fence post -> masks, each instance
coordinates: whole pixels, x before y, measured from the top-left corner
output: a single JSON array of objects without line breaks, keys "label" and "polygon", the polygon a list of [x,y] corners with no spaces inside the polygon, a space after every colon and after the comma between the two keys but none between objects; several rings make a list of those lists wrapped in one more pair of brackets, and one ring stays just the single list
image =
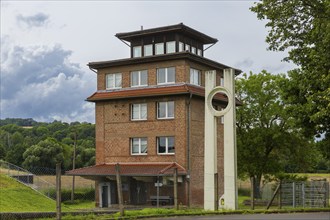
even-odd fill
[{"label": "fence post", "polygon": [[282,180],[280,180],[279,183],[280,185],[279,190],[279,194],[278,201],[279,199],[278,204],[280,210],[282,206],[281,201],[282,203],[281,199],[282,201],[282,195],[281,197],[282,191]]},{"label": "fence post", "polygon": [[292,190],[293,196],[292,194],[293,198],[292,196],[293,201],[292,204],[294,209],[296,206],[296,195],[295,186],[295,182],[293,182],[292,185]]},{"label": "fence post", "polygon": [[57,163],[56,166],[56,218],[57,220],[61,220],[61,163]]},{"label": "fence post", "polygon": [[255,194],[254,189],[254,177],[250,177],[251,187],[251,209],[254,210],[254,203],[255,197],[254,199]]}]

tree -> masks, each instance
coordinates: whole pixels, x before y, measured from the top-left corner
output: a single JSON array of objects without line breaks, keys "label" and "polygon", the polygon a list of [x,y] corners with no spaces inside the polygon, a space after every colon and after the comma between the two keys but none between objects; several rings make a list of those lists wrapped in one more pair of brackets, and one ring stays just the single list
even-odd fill
[{"label": "tree", "polygon": [[290,79],[286,88],[284,99],[293,106],[292,111],[298,120],[298,126],[304,125],[305,129],[305,135],[329,133],[330,129],[330,48],[330,0],[263,0],[250,9],[256,13],[259,19],[267,19],[266,27],[270,28],[266,41],[269,45],[269,49],[275,51],[281,51],[288,50],[289,55],[284,60],[291,61],[298,65],[299,69],[288,72]]},{"label": "tree", "polygon": [[245,74],[240,78],[236,80],[236,91],[239,99],[242,101],[243,105],[237,109],[237,143],[238,171],[240,176],[247,176],[254,179],[254,190],[256,193],[256,197],[260,196],[259,191],[261,179],[264,174],[276,174],[285,170],[288,164],[292,164],[299,167],[303,161],[304,169],[308,169],[312,165],[313,161],[306,154],[310,153],[312,158],[314,154],[312,146],[312,142],[299,133],[299,129],[294,128],[294,119],[287,113],[285,104],[281,99],[281,85],[287,80],[284,75],[273,75],[263,70],[260,74],[250,74],[249,77]]},{"label": "tree", "polygon": [[50,168],[54,168],[58,162],[62,162],[64,161],[63,150],[62,146],[54,139],[52,138],[48,138],[45,140],[41,141],[36,145],[34,145],[30,147],[24,152],[23,157],[24,159],[23,166],[27,168],[40,167]]}]

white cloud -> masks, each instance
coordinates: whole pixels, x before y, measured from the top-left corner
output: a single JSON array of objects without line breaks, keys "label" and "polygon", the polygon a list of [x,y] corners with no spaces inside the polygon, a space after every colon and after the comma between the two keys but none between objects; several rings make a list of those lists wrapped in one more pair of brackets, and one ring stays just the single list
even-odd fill
[{"label": "white cloud", "polygon": [[49,16],[43,13],[40,12],[34,15],[28,16],[24,16],[20,14],[16,16],[16,18],[18,25],[29,29],[35,27],[41,27],[46,26],[49,21]]},{"label": "white cloud", "polygon": [[96,82],[88,80],[84,77],[85,73],[78,64],[72,63],[68,60],[71,52],[63,49],[58,45],[50,48],[45,46],[22,47],[16,46],[5,52],[7,59],[2,60],[1,91],[1,118],[12,117],[26,117],[37,118],[48,121],[56,120],[69,121],[93,121],[94,113],[92,109],[93,104],[89,104],[84,101],[94,90]]}]

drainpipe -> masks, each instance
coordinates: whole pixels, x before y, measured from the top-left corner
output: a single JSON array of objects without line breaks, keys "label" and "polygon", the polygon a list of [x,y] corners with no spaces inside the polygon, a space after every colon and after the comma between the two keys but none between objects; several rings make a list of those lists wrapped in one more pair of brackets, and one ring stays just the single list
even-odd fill
[{"label": "drainpipe", "polygon": [[190,132],[191,110],[191,105],[192,93],[190,93],[189,99],[187,103],[188,108],[187,115],[187,160],[188,174],[187,174],[189,177],[187,184],[188,188],[187,196],[188,202],[188,207],[190,207]]}]

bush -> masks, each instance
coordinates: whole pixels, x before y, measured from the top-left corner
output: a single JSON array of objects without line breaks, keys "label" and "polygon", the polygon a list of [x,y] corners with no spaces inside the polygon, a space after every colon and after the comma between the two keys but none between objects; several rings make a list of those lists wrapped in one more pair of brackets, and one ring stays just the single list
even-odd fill
[{"label": "bush", "polygon": [[251,194],[251,190],[246,188],[238,188],[238,195],[241,196],[250,196]]},{"label": "bush", "polygon": [[[77,188],[76,190],[75,188],[74,199],[77,200],[81,200],[94,201],[95,199],[95,189],[91,188]],[[66,201],[71,200],[71,190],[67,189],[62,189],[61,192],[61,200],[62,202]],[[51,189],[44,192],[45,195],[49,195],[50,198],[56,199],[56,189]]]}]

